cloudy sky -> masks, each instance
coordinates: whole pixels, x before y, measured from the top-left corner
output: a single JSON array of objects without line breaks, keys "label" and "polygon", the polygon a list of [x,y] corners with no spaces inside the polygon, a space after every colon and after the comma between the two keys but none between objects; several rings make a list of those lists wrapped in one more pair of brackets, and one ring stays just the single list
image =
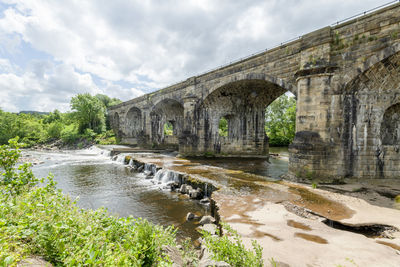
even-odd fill
[{"label": "cloudy sky", "polygon": [[62,111],[69,111],[69,102],[71,97],[79,93],[104,94],[126,100],[151,92],[231,61],[270,47],[292,38],[328,25],[342,19],[389,2],[390,0],[234,0],[138,0],[95,0],[91,1],[81,0],[0,0],[0,108],[6,111],[16,112],[23,110],[51,111],[57,108]]}]

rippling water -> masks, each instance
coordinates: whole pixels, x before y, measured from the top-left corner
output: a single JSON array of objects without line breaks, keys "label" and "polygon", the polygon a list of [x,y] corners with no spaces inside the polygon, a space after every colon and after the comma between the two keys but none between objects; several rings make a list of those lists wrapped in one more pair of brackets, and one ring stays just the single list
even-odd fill
[{"label": "rippling water", "polygon": [[[83,208],[96,209],[100,207],[105,207],[113,214],[119,216],[127,216],[142,217],[154,223],[166,226],[174,225],[179,227],[178,238],[190,237],[194,239],[200,236],[195,229],[197,225],[192,222],[185,222],[186,214],[191,211],[200,215],[209,214],[209,208],[180,194],[161,189],[161,187],[144,178],[141,174],[132,173],[120,163],[112,161],[103,151],[97,148],[86,150],[59,152],[24,151],[24,154],[43,162],[33,167],[34,174],[39,177],[44,177],[51,172],[58,183],[57,187],[73,198],[79,197],[78,205]],[[244,171],[276,178],[287,171],[287,161],[270,157],[270,163],[264,160],[236,159],[197,160],[201,164],[218,166],[229,169],[239,169]]]},{"label": "rippling water", "polygon": [[166,226],[172,224],[179,227],[178,238],[189,237],[194,239],[200,235],[194,229],[198,226],[191,222],[185,222],[186,214],[191,211],[200,214],[208,214],[208,208],[195,201],[185,198],[180,194],[160,189],[160,186],[154,184],[149,180],[144,179],[140,174],[132,173],[122,165],[112,161],[107,156],[99,155],[99,151],[95,149],[69,152],[44,152],[28,151],[24,153],[45,162],[33,167],[34,174],[39,177],[44,177],[50,172],[54,175],[58,187],[73,198],[79,197],[78,205],[83,208],[96,209],[100,207],[105,207],[113,214],[119,216],[131,216],[145,218],[152,222]]}]

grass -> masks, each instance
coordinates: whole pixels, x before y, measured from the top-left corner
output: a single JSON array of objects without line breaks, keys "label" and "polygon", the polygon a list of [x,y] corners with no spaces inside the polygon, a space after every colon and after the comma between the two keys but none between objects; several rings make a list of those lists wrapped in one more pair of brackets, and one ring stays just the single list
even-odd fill
[{"label": "grass", "polygon": [[[34,255],[41,256],[46,260],[57,266],[69,265],[126,266],[168,266],[172,264],[161,248],[165,245],[176,246],[175,234],[176,230],[172,227],[164,227],[152,224],[145,220],[131,217],[123,218],[112,217],[105,209],[89,210],[77,208],[76,203],[56,189],[52,176],[47,177],[47,181],[35,178],[30,169],[28,164],[23,164],[16,169],[15,165],[20,155],[16,142],[11,142],[9,146],[4,145],[0,147],[0,266],[16,266],[18,262],[27,257]],[[38,182],[42,182],[46,185],[41,187],[37,186]]]},{"label": "grass", "polygon": [[[37,179],[33,174],[28,163],[15,167],[20,156],[19,145],[16,140],[9,140],[10,145],[0,145],[0,266],[16,266],[22,259],[34,256],[39,256],[56,266],[171,266],[172,262],[163,250],[164,246],[177,247],[175,228],[155,225],[143,219],[130,217],[118,218],[111,216],[106,209],[91,210],[78,208],[75,202],[58,190],[51,174],[45,179]],[[227,225],[223,225],[226,233],[223,237],[213,236],[207,232],[203,232],[205,244],[212,254],[213,259],[226,262],[233,266],[263,266],[262,249],[254,240],[252,250],[246,250],[238,234]],[[197,255],[192,248],[190,243],[187,239],[182,245],[181,255],[186,266],[195,266],[198,260]]]},{"label": "grass", "polygon": [[[241,239],[236,231],[235,231],[228,225],[223,223],[222,226],[225,232],[224,236],[220,237],[215,235],[212,235],[206,231],[202,231],[203,237],[205,241],[205,245],[213,255],[213,259],[217,261],[224,261],[232,266],[239,267],[246,266],[259,267],[263,266],[262,252],[262,248],[257,242],[253,240],[253,249],[251,250],[246,249],[243,244]],[[219,229],[217,234],[219,235]]]}]

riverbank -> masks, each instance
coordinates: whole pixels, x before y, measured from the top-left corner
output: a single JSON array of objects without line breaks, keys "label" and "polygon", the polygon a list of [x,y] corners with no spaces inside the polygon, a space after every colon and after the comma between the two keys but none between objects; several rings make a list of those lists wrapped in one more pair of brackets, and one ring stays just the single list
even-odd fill
[{"label": "riverbank", "polygon": [[[186,244],[178,245],[175,237],[176,231],[172,226],[164,227],[150,223],[146,220],[131,217],[119,218],[112,216],[104,209],[93,210],[77,208],[76,203],[66,196],[57,188],[52,176],[48,177],[46,183],[40,187],[36,186],[38,182],[44,182],[33,175],[27,164],[19,165],[18,171],[14,168],[19,156],[18,150],[11,149],[7,146],[0,146],[1,166],[8,171],[4,175],[0,187],[0,263],[6,266],[15,266],[25,258],[29,259],[41,257],[55,265],[149,266],[252,266],[252,263],[261,261],[260,255],[245,249],[238,240],[232,242],[228,239],[224,239],[220,242],[214,234],[206,235],[202,244],[203,248],[198,255]],[[204,218],[199,222],[205,227],[207,218],[212,224],[212,217]],[[228,263],[218,261],[221,255],[226,255]],[[199,256],[201,261],[196,264]],[[230,249],[224,252],[226,248]]]},{"label": "riverbank", "polygon": [[[150,178],[155,181],[167,177],[168,170],[177,174],[178,180],[195,183],[192,189],[197,189],[196,184],[201,184],[202,191],[206,193],[205,186],[212,189],[205,195],[209,196],[212,190],[211,200],[214,204],[214,216],[225,221],[242,236],[247,247],[251,248],[251,240],[257,240],[264,249],[264,261],[267,265],[272,261],[293,266],[311,264],[315,266],[348,266],[353,261],[360,266],[393,266],[393,260],[398,260],[398,250],[400,246],[397,221],[400,221],[396,210],[379,208],[368,204],[359,199],[321,190],[322,185],[318,185],[318,189],[298,184],[268,179],[255,169],[264,164],[242,159],[247,165],[243,166],[231,159],[227,163],[220,159],[213,161],[213,166],[206,160],[197,159],[189,160],[169,155],[145,153],[119,155],[116,159],[126,164],[128,172],[132,171],[136,172],[142,163],[142,179]],[[174,194],[177,196],[186,195],[183,199],[191,202],[189,194],[180,194],[181,184]],[[288,248],[292,251],[301,250],[295,253],[287,254]],[[386,256],[378,262],[380,254]],[[154,175],[161,170],[156,180]]]},{"label": "riverbank", "polygon": [[139,162],[186,174],[192,179],[211,184],[220,189],[212,193],[212,198],[217,208],[219,217],[226,222],[243,237],[245,243],[249,248],[254,238],[264,249],[263,257],[265,262],[279,262],[281,266],[303,266],[307,265],[320,266],[345,266],[353,263],[359,266],[397,266],[400,259],[400,211],[392,209],[371,205],[360,199],[307,186],[283,181],[272,181],[260,176],[236,170],[231,170],[213,166],[207,166],[185,159],[162,155],[132,155],[132,157]]}]

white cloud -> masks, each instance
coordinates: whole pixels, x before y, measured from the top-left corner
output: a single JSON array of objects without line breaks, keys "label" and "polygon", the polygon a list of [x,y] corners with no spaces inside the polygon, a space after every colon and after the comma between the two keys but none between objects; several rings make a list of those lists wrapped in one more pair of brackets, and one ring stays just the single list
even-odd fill
[{"label": "white cloud", "polygon": [[[80,92],[101,93],[126,100],[141,93],[163,87],[209,69],[269,47],[302,34],[327,25],[337,20],[382,4],[379,0],[350,1],[344,0],[303,1],[291,0],[269,0],[217,1],[209,0],[171,1],[149,0],[143,1],[107,0],[85,1],[33,0],[6,0],[9,5],[0,17],[0,56],[8,55],[9,62],[0,61],[0,73],[7,74],[1,83],[12,87],[0,88],[3,95],[5,89],[18,88],[26,93],[31,92],[41,94],[49,101],[53,100],[64,107],[68,107],[69,96]],[[27,52],[28,62],[32,59],[31,51],[26,52],[23,44],[49,55],[54,61],[33,60],[29,66],[17,70],[12,56],[23,57]],[[18,107],[18,98],[14,98],[9,106],[13,108]],[[94,82],[92,77],[97,77],[101,82]],[[47,104],[40,103],[42,111]]]}]

